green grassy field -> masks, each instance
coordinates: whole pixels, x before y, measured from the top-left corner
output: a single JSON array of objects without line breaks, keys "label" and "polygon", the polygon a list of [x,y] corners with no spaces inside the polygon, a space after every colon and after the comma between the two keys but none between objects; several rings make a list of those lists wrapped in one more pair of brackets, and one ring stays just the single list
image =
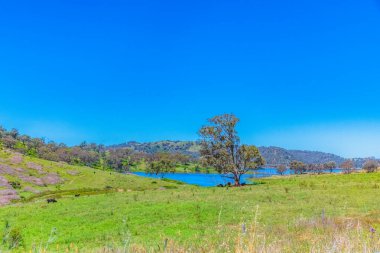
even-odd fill
[{"label": "green grassy field", "polygon": [[[172,182],[142,178],[132,175],[127,175],[98,171],[88,168],[63,165],[32,158],[24,158],[24,162],[31,160],[59,173],[66,179],[60,186],[52,186],[40,187],[41,194],[24,193],[20,189],[20,195],[26,194],[21,201],[0,208],[0,234],[7,239],[0,245],[4,250],[9,249],[11,236],[19,240],[18,251],[42,251],[46,249],[50,252],[80,251],[85,252],[103,249],[112,250],[132,247],[157,251],[162,251],[167,245],[166,241],[180,249],[209,252],[237,252],[236,248],[248,232],[265,249],[273,249],[265,252],[307,252],[332,242],[334,236],[344,233],[347,238],[351,235],[357,239],[359,224],[361,241],[377,240],[377,232],[372,231],[380,228],[380,173],[369,174],[361,173],[346,175],[309,175],[273,178],[256,180],[256,185],[237,188],[204,188]],[[46,197],[57,197],[58,203],[46,204]],[[64,174],[66,170],[80,172],[75,175]],[[74,197],[74,193],[81,193],[80,197]]]},{"label": "green grassy field", "polygon": [[[182,164],[178,165],[173,168],[173,171],[177,173],[217,173],[217,171],[211,168],[207,168],[203,167],[199,164],[195,163],[189,163],[187,164]],[[131,172],[145,172],[146,170],[146,163],[142,162],[139,163],[134,165],[130,167]]]}]

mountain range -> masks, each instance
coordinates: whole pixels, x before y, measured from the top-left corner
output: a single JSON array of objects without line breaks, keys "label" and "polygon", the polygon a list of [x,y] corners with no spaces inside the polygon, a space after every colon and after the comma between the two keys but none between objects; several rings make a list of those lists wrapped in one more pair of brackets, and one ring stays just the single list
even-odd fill
[{"label": "mountain range", "polygon": [[[288,164],[294,160],[301,161],[305,163],[324,163],[329,161],[333,161],[338,165],[342,163],[346,158],[334,154],[316,151],[296,150],[289,150],[284,148],[271,146],[267,147],[259,147],[259,149],[265,159],[268,165]],[[109,146],[109,148],[129,148],[141,152],[152,153],[159,152],[180,153],[189,155],[195,158],[199,157],[200,144],[195,141],[173,141],[165,140],[167,141],[147,142],[143,143],[132,141],[116,145]],[[360,167],[368,160],[373,158],[354,158],[355,166]]]}]

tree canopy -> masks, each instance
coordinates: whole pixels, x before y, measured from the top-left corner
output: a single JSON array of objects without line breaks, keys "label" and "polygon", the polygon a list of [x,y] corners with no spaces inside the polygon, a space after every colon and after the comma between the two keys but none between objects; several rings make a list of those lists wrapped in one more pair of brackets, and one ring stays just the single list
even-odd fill
[{"label": "tree canopy", "polygon": [[364,165],[363,168],[367,173],[371,173],[377,171],[378,167],[379,167],[379,163],[376,161],[372,160],[368,160]]},{"label": "tree canopy", "polygon": [[[35,138],[25,135],[20,135],[19,131],[15,129],[8,131],[0,126],[0,147],[14,150],[23,154],[41,158],[52,161],[60,162],[64,162],[75,165],[82,165],[104,170],[114,170],[120,172],[126,172],[130,171],[131,166],[135,165],[141,162],[157,160],[158,155],[157,154],[138,151],[128,148],[108,148],[103,145],[92,143],[83,142],[79,145],[70,147],[62,143],[47,142],[42,138]],[[170,153],[170,160],[177,164],[183,164],[187,163],[191,160],[189,156],[177,153]]]},{"label": "tree canopy", "polygon": [[261,155],[257,147],[252,145],[241,145],[236,126],[239,120],[234,114],[222,114],[214,117],[208,120],[208,125],[204,126],[198,131],[201,138],[201,149],[200,151],[202,163],[206,166],[212,167],[220,173],[223,174],[232,175],[236,186],[240,186],[241,180],[241,176],[252,169],[256,169],[265,164],[264,158]]},{"label": "tree canopy", "polygon": [[307,165],[305,163],[298,161],[292,161],[292,163],[291,161],[289,165],[290,171],[291,169],[294,173],[295,174],[301,174],[305,173],[307,169]]}]

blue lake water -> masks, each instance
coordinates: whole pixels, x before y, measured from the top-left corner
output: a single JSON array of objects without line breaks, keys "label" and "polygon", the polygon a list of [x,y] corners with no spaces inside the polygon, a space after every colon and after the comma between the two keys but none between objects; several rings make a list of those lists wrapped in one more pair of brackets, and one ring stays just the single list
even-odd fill
[{"label": "blue lake water", "polygon": [[[156,178],[165,178],[184,182],[184,183],[202,186],[208,187],[213,186],[220,184],[234,183],[233,179],[220,174],[215,174],[193,173],[162,173],[157,175],[155,174],[151,174],[143,172],[135,172],[136,175],[145,177]],[[265,168],[256,170],[254,174],[246,174],[241,177],[241,183],[251,183],[249,179],[252,178],[260,178],[272,176],[277,174],[276,169],[270,168]],[[284,174],[288,175],[293,173],[288,169]],[[332,172],[336,173],[341,172],[341,170],[336,169]]]}]

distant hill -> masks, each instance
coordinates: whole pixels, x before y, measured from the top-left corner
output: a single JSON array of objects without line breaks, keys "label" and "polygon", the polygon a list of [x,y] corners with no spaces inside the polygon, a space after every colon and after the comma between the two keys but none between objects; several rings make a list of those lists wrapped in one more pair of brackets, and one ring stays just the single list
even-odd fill
[{"label": "distant hill", "polygon": [[170,141],[163,141],[151,142],[141,143],[133,141],[128,142],[116,145],[109,146],[106,148],[128,148],[136,151],[149,153],[150,154],[158,152],[180,153],[188,155],[194,157],[199,157],[199,153],[200,147],[198,143],[194,141]]},{"label": "distant hill", "polygon": [[[298,160],[307,163],[324,163],[330,161],[334,161],[338,164],[343,163],[344,158],[333,154],[321,152],[313,151],[289,150],[278,147],[260,147],[258,148],[268,164],[276,165],[277,164],[289,164],[293,160]],[[199,157],[199,153],[200,147],[197,141],[166,141],[150,142],[143,143],[135,142],[129,142],[117,145],[110,146],[107,148],[129,148],[137,151],[149,153],[162,152],[176,152],[189,155],[193,157]],[[358,163],[362,163],[366,159],[358,159]]]},{"label": "distant hill", "polygon": [[333,154],[315,151],[288,150],[283,148],[275,147],[258,147],[261,153],[265,159],[268,164],[274,164],[272,165],[281,164],[289,164],[291,161],[296,160],[301,161],[305,163],[323,163],[331,161],[337,162],[335,163],[340,164],[346,159],[344,158]]}]

